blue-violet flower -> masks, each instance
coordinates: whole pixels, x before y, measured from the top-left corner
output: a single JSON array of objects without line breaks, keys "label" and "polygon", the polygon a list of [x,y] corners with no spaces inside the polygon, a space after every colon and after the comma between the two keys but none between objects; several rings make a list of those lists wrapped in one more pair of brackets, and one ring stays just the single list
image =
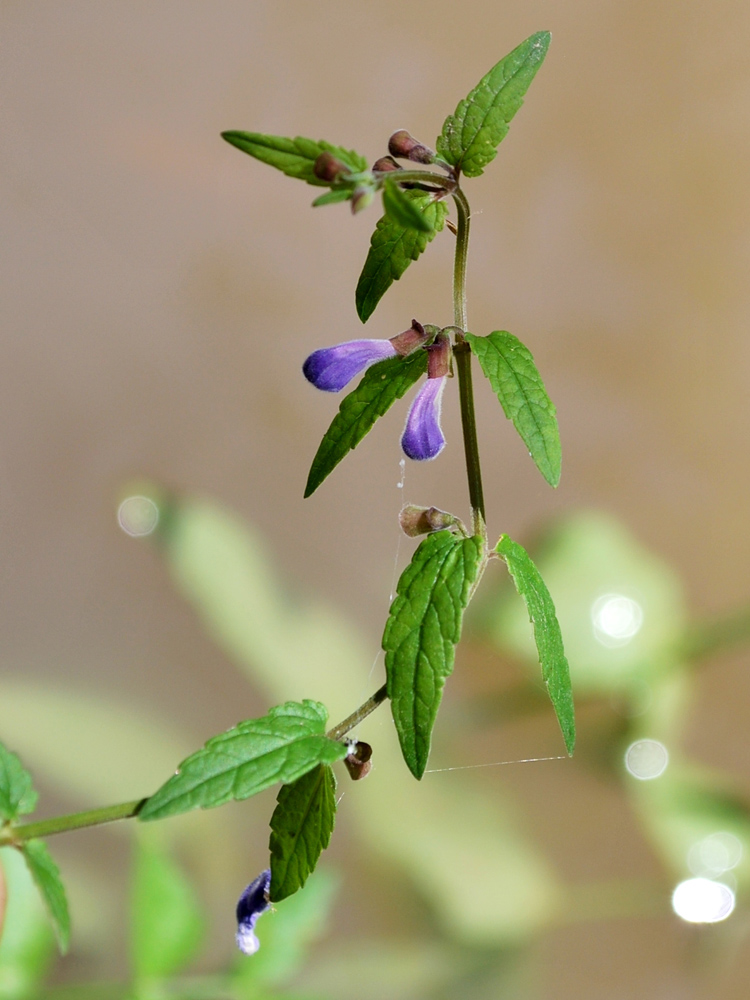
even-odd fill
[{"label": "blue-violet flower", "polygon": [[344,388],[354,377],[374,363],[399,355],[405,356],[423,343],[427,337],[423,327],[414,320],[410,329],[388,340],[378,339],[365,339],[355,340],[314,351],[303,364],[303,373],[308,380],[319,389],[331,392],[337,392]]},{"label": "blue-violet flower", "polygon": [[257,920],[270,906],[269,892],[271,880],[271,874],[270,869],[266,869],[252,882],[244,890],[238,902],[236,912],[238,927],[236,934],[236,942],[241,951],[250,956],[259,950],[260,943],[255,933],[254,928]]},{"label": "blue-violet flower", "polygon": [[[303,363],[303,372],[306,378],[320,390],[335,392],[340,391],[357,375],[376,362],[398,356],[405,356],[422,347],[428,351],[427,382],[417,394],[410,408],[401,440],[402,448],[408,457],[415,460],[428,460],[437,456],[446,443],[440,425],[441,400],[446,378],[451,371],[451,348],[449,336],[441,331],[436,334],[434,326],[427,332],[419,322],[413,319],[410,329],[388,340],[355,340],[315,351]],[[435,340],[430,344],[425,344],[433,335]]]},{"label": "blue-violet flower", "polygon": [[413,401],[407,416],[405,428],[401,440],[402,449],[409,458],[420,461],[433,459],[441,452],[445,444],[445,439],[440,426],[441,401],[446,379],[450,372],[450,362],[451,354],[449,337],[441,332],[428,348],[428,379]]}]

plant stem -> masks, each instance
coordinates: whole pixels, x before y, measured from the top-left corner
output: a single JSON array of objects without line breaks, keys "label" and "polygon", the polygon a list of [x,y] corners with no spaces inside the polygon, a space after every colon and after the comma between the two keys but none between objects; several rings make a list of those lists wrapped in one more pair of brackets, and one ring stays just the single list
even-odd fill
[{"label": "plant stem", "polygon": [[387,697],[387,688],[384,684],[364,703],[354,712],[340,723],[327,732],[327,738],[334,740],[338,740],[358,724],[378,707]]},{"label": "plant stem", "polygon": [[0,844],[16,844],[32,839],[105,823],[136,816],[147,800],[144,798],[137,800],[98,809],[55,817],[47,820],[23,824],[0,831]]},{"label": "plant stem", "polygon": [[453,288],[455,335],[454,353],[459,384],[460,407],[469,493],[475,532],[483,532],[486,519],[476,425],[471,366],[471,351],[463,336],[468,326],[466,296],[466,275],[469,235],[470,211],[468,203],[462,191],[458,187],[452,192],[457,208],[458,220],[454,266],[454,284]]},{"label": "plant stem", "polygon": [[[147,801],[147,797],[128,802],[93,810],[59,816],[46,820],[18,825],[0,826],[0,846],[11,845],[17,846],[28,840],[50,836],[56,834],[137,816]],[[329,739],[336,740],[340,739],[376,709],[387,697],[386,685],[383,685],[365,702],[350,715],[334,727],[326,734]]]}]

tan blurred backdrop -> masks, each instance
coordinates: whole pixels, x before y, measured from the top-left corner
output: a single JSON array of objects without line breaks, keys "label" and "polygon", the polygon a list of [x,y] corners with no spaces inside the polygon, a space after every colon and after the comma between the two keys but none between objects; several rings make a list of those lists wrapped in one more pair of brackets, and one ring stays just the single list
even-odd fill
[{"label": "tan blurred backdrop", "polygon": [[[0,379],[0,540],[2,676],[113,699],[169,720],[188,748],[262,707],[171,586],[156,556],[118,530],[115,512],[124,484],[144,475],[178,491],[217,499],[260,529],[284,579],[339,606],[377,650],[394,572],[397,512],[404,498],[467,513],[457,407],[446,403],[447,450],[435,464],[408,467],[401,491],[398,440],[404,410],[397,407],[309,501],[301,499],[307,468],[335,404],[302,380],[300,363],[313,348],[361,335],[352,296],[377,211],[352,218],[345,206],[309,210],[314,191],[245,157],[218,137],[223,128],[322,137],[376,159],[399,126],[430,143],[457,102],[495,61],[535,30],[552,30],[551,51],[494,164],[468,188],[474,214],[469,266],[469,317],[474,333],[507,328],[530,346],[559,412],[564,456],[561,487],[549,490],[483,388],[478,403],[490,531],[527,539],[549,517],[582,505],[611,511],[683,577],[694,613],[717,613],[744,602],[750,588],[748,531],[750,324],[750,6],[737,2],[529,0],[355,4],[348,2],[35,2],[6,0],[0,7],[2,285],[3,327]],[[702,723],[692,733],[694,753],[750,781],[743,723],[750,695],[742,656],[706,679]],[[412,319],[451,323],[451,238],[445,233],[389,293],[366,326],[368,336],[389,338]],[[589,960],[591,976],[565,961],[565,938],[547,945],[561,997],[684,997],[684,984],[648,992],[632,964],[642,940]],[[47,811],[72,803],[45,786]],[[150,790],[115,788],[112,800]],[[91,851],[114,851],[86,834]]]}]

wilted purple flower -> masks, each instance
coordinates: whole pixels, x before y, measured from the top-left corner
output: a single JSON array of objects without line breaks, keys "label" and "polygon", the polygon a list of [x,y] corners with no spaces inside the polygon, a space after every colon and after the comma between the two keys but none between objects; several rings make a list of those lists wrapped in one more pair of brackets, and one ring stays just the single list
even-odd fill
[{"label": "wilted purple flower", "polygon": [[236,942],[241,951],[248,955],[254,954],[260,948],[260,943],[254,931],[256,921],[270,906],[269,893],[271,878],[271,869],[266,869],[252,882],[244,890],[238,902],[236,912],[238,927],[236,934]]},{"label": "wilted purple flower", "polygon": [[399,355],[407,355],[425,340],[427,335],[421,325],[413,321],[412,328],[388,340],[376,339],[367,339],[355,340],[315,351],[306,360],[303,365],[303,373],[308,380],[319,389],[331,392],[337,392],[344,388],[354,377],[374,363]]},{"label": "wilted purple flower", "polygon": [[445,444],[445,439],[440,426],[440,418],[442,395],[446,379],[450,371],[450,342],[447,336],[441,333],[436,338],[435,342],[427,348],[429,352],[427,381],[417,394],[410,408],[401,440],[402,449],[409,458],[419,461],[433,459],[441,452]]}]

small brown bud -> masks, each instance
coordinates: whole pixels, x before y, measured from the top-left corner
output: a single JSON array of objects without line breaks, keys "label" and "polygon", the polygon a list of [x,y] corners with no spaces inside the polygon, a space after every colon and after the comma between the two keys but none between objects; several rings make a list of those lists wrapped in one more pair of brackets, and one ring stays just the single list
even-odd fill
[{"label": "small brown bud", "polygon": [[368,775],[371,769],[371,765],[372,747],[366,743],[352,740],[348,744],[348,754],[344,759],[344,763],[353,781],[360,780]]},{"label": "small brown bud", "polygon": [[404,506],[399,515],[399,521],[402,529],[410,538],[440,530],[456,528],[465,533],[464,526],[458,517],[433,506],[425,507],[410,504]]},{"label": "small brown bud", "polygon": [[317,157],[313,166],[313,173],[319,179],[330,183],[338,179],[342,174],[349,173],[348,168],[329,151],[325,151]]},{"label": "small brown bud", "polygon": [[431,164],[435,162],[436,156],[435,152],[417,140],[407,131],[402,129],[394,133],[391,137],[388,144],[389,152],[392,156],[406,159],[423,164]]},{"label": "small brown bud", "polygon": [[371,169],[378,172],[387,172],[404,169],[390,156],[383,156],[374,163]]}]

